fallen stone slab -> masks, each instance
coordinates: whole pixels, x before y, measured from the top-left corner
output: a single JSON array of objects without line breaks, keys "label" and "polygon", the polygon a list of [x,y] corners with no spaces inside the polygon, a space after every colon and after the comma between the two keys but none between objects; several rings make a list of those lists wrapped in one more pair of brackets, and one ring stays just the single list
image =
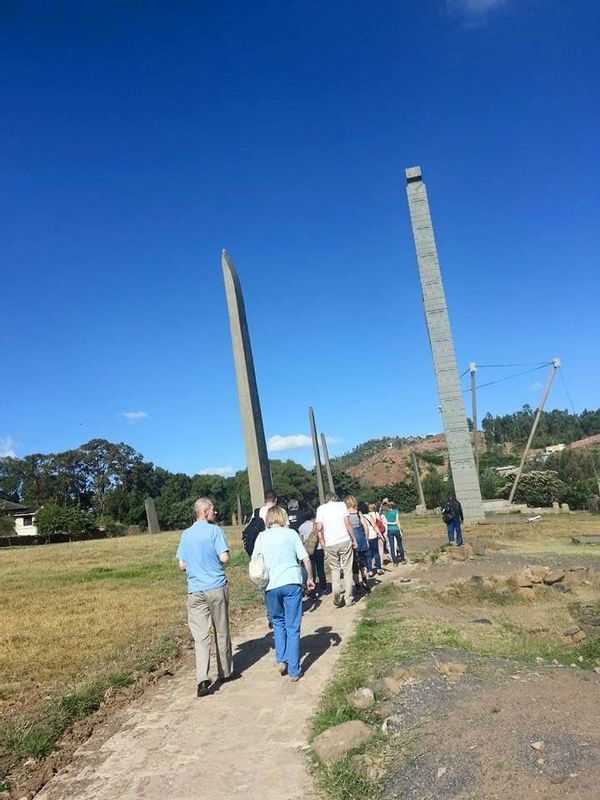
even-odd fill
[{"label": "fallen stone slab", "polygon": [[328,729],[314,739],[313,744],[313,750],[315,754],[323,764],[331,764],[338,760],[351,750],[366,742],[373,733],[373,729],[364,722],[357,720],[350,720]]},{"label": "fallen stone slab", "polygon": [[543,576],[543,582],[547,585],[552,585],[559,582],[564,580],[565,576],[564,570],[551,570]]},{"label": "fallen stone slab", "polygon": [[587,534],[579,535],[570,537],[573,544],[581,544],[600,545],[600,534]]}]

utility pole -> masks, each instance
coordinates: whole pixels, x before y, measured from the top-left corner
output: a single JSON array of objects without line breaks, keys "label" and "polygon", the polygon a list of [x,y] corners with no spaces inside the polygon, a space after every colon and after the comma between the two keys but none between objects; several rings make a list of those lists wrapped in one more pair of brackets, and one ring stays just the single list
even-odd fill
[{"label": "utility pole", "polygon": [[475,362],[470,362],[469,367],[471,383],[472,414],[473,432],[473,447],[476,471],[479,481],[479,463],[478,440],[477,398],[476,395],[476,371],[477,371]]},{"label": "utility pole", "polygon": [[547,398],[557,371],[560,366],[560,358],[554,358],[551,363],[551,371],[548,376],[546,384],[543,390],[541,400],[532,426],[514,483],[509,496],[509,503],[512,503],[526,462],[527,456],[531,447],[544,407]]},{"label": "utility pole", "polygon": [[411,453],[412,462],[415,479],[415,483],[419,496],[420,504],[426,509],[426,503],[421,482],[417,457],[416,452],[413,450]]}]

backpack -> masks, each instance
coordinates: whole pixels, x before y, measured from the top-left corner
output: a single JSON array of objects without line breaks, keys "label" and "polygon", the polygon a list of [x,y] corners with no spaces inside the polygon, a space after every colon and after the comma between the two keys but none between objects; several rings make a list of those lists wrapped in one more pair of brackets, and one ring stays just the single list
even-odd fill
[{"label": "backpack", "polygon": [[458,516],[459,516],[458,508],[458,504],[456,500],[452,499],[447,501],[442,510],[442,517],[445,524],[448,524]]},{"label": "backpack", "polygon": [[385,525],[380,515],[378,513],[376,516],[375,524],[376,522],[376,527],[378,531],[381,535],[385,535],[386,529]]},{"label": "backpack", "polygon": [[250,558],[252,555],[256,539],[260,532],[265,529],[265,524],[259,513],[259,509],[257,508],[248,524],[242,532],[242,537],[243,547]]}]

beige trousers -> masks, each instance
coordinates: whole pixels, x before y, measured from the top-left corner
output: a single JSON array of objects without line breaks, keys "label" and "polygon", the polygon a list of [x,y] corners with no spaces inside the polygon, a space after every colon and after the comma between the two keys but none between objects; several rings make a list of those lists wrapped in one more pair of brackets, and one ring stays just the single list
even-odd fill
[{"label": "beige trousers", "polygon": [[228,595],[228,587],[226,585],[216,589],[188,594],[187,608],[188,616],[188,625],[194,640],[197,683],[208,680],[209,676],[211,637],[211,626],[214,632],[214,643],[219,677],[228,677],[233,671],[231,641],[229,628]]},{"label": "beige trousers", "polygon": [[353,576],[352,572],[353,554],[353,550],[351,542],[349,538],[347,542],[343,542],[337,545],[326,547],[327,561],[331,571],[333,596],[335,601],[340,595],[340,571],[343,570],[344,574],[345,600],[346,604],[352,603],[353,597]]}]

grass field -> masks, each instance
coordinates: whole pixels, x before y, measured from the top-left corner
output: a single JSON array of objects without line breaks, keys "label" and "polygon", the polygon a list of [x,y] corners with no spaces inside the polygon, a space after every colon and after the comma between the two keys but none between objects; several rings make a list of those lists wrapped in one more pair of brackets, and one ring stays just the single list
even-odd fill
[{"label": "grass field", "polygon": [[[136,678],[177,655],[188,636],[185,621],[185,576],[177,570],[174,557],[179,537],[178,532],[76,543],[0,550],[0,610],[2,621],[0,640],[0,782],[17,762],[26,757],[40,758],[51,752],[63,732],[76,720],[98,708],[108,688],[132,684]],[[247,577],[247,558],[240,545],[239,528],[228,528],[227,533],[233,555],[227,569],[230,586],[232,625],[238,625],[260,605],[261,598]]]}]

